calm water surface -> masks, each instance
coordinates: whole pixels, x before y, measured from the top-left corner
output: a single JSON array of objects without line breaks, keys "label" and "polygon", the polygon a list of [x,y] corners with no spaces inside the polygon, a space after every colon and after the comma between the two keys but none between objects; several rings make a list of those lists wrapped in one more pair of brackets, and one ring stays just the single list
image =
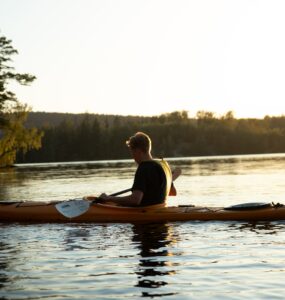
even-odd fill
[{"label": "calm water surface", "polygon": [[[284,299],[285,263],[285,222],[261,222],[254,224],[242,222],[193,222],[139,225],[129,224],[0,224],[0,299],[135,299],[146,298],[185,299]],[[187,204],[224,206],[246,202],[266,201],[281,202],[285,203],[285,155],[217,157],[173,159],[169,160],[173,167],[180,166],[184,174],[175,182],[180,195],[168,199],[171,204]],[[119,191],[130,187],[136,166],[130,161],[110,161],[56,164],[22,165],[10,170],[1,170],[0,175],[0,201],[21,200],[63,200],[91,194],[109,193]]]}]

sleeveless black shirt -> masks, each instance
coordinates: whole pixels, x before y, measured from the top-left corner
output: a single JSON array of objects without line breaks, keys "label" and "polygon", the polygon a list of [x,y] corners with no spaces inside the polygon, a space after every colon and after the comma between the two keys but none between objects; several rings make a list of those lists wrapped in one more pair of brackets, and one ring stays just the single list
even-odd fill
[{"label": "sleeveless black shirt", "polygon": [[169,167],[166,161],[162,160],[163,161],[150,160],[152,161],[145,161],[140,163],[136,171],[133,185],[131,190],[138,190],[143,192],[143,197],[140,206],[144,206],[164,203],[168,195],[171,183],[171,172]]}]

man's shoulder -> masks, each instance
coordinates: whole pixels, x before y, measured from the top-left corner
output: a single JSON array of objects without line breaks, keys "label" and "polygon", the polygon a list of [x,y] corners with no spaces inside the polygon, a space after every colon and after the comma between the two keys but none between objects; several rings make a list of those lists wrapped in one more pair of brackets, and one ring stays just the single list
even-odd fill
[{"label": "man's shoulder", "polygon": [[[152,171],[159,172],[165,172],[165,168],[167,168],[167,166],[165,165],[163,160],[152,160],[148,161],[145,161],[140,164],[138,168],[139,171],[142,172]],[[168,165],[167,162],[166,164]]]},{"label": "man's shoulder", "polygon": [[144,161],[139,164],[139,169],[147,169],[152,168],[158,164],[153,160],[149,160],[151,161]]},{"label": "man's shoulder", "polygon": [[161,160],[153,159],[154,160],[144,161],[141,163],[140,163],[139,167],[146,168],[150,168],[154,167],[161,166],[163,162]]}]

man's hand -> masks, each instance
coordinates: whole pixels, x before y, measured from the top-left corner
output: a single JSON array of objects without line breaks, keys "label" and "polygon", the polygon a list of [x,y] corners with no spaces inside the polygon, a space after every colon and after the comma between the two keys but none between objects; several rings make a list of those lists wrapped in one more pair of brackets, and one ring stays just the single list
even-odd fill
[{"label": "man's hand", "polygon": [[109,197],[107,194],[103,193],[98,197],[100,201],[101,200],[110,200],[108,199]]}]

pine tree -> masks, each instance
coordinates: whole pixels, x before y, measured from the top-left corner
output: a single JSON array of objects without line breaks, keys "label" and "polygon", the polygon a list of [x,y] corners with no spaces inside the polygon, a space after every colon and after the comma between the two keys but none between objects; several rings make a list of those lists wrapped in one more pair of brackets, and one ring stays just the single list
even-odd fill
[{"label": "pine tree", "polygon": [[41,140],[43,133],[34,128],[28,129],[24,128],[24,123],[30,110],[27,105],[21,103],[13,92],[8,89],[8,86],[10,82],[14,81],[22,85],[27,85],[35,80],[35,76],[28,74],[21,74],[16,72],[14,68],[10,65],[12,61],[11,57],[16,54],[19,54],[17,50],[13,48],[12,41],[3,36],[0,36],[0,167],[12,165],[15,161],[17,152],[21,151],[24,153],[31,149],[39,149],[41,146]]}]

